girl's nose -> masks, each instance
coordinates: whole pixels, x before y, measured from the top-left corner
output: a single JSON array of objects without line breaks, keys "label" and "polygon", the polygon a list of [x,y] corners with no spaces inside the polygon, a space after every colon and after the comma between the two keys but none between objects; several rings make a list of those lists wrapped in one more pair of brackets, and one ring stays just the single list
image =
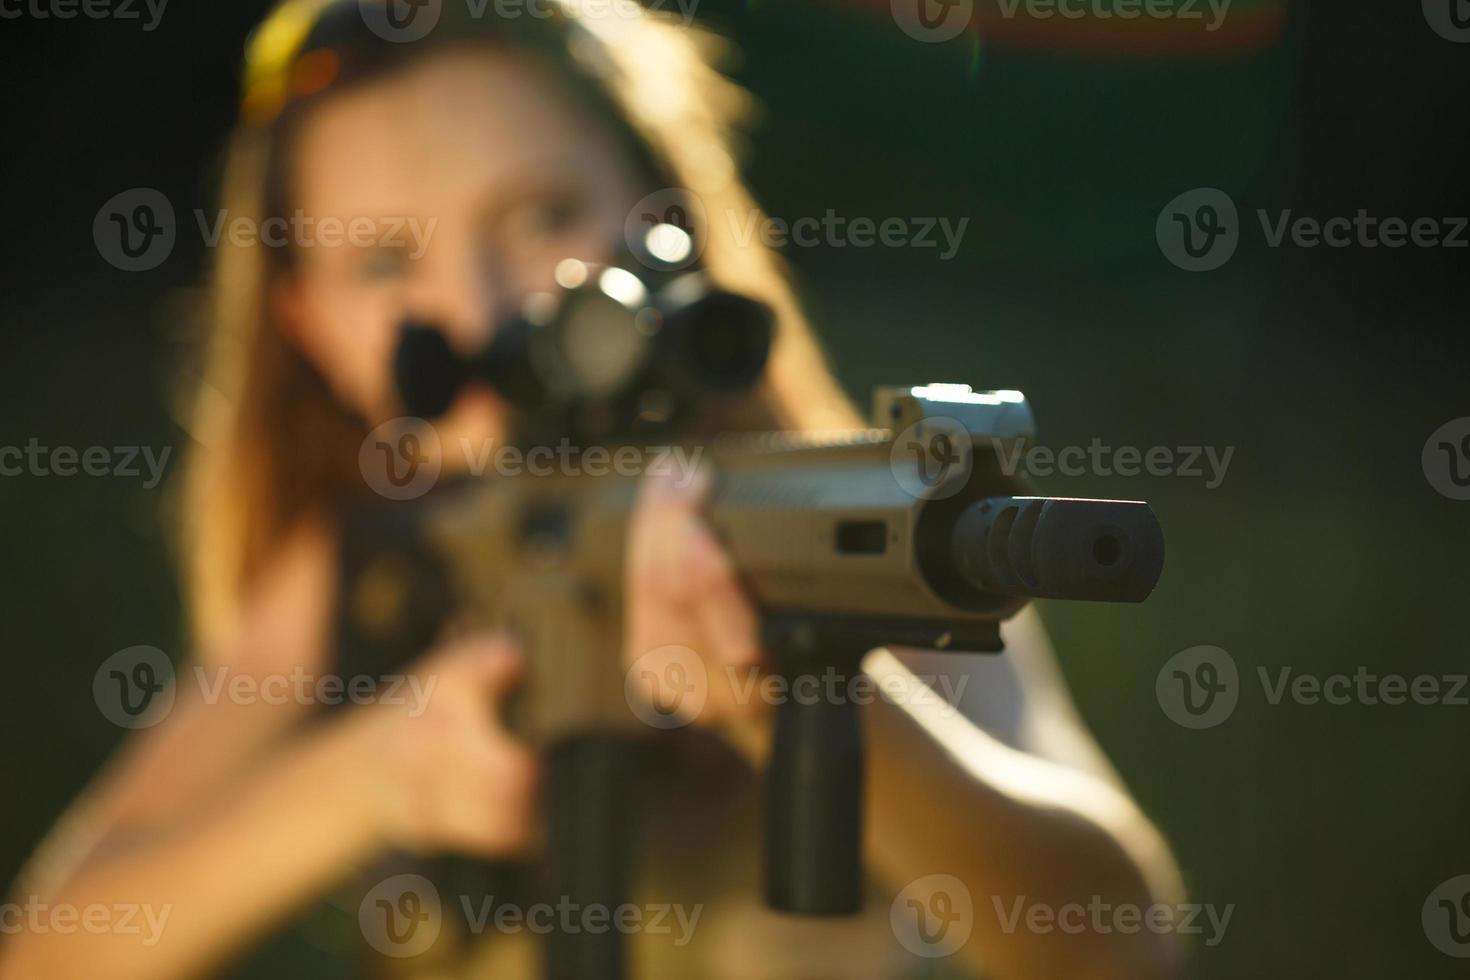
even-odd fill
[{"label": "girl's nose", "polygon": [[513,287],[507,280],[503,263],[495,253],[464,237],[454,238],[445,236],[434,242],[422,260],[421,274],[413,278],[413,286],[408,297],[410,315],[416,319],[435,324],[445,331],[452,345],[466,351],[479,349],[488,341],[497,320],[507,312],[513,302]]}]

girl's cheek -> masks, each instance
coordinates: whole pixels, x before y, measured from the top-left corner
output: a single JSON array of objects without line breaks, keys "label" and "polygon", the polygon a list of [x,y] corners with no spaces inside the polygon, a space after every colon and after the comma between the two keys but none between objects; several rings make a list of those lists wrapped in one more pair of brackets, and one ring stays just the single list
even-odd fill
[{"label": "girl's cheek", "polygon": [[335,284],[321,283],[314,298],[318,338],[312,346],[317,368],[347,407],[373,423],[392,416],[396,400],[392,376],[392,358],[402,312],[401,305],[389,290],[357,288]]},{"label": "girl's cheek", "polygon": [[386,417],[387,413],[396,413],[397,397],[392,368],[394,354],[404,312],[400,304],[385,296],[377,296],[358,305],[357,314],[351,323],[345,325],[344,344],[360,346],[360,371],[366,376],[361,380],[372,393],[374,415]]}]

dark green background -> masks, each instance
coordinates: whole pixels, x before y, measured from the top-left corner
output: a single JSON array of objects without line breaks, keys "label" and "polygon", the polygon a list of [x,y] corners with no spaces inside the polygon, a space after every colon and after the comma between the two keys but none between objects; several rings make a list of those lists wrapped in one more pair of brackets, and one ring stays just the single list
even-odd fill
[{"label": "dark green background", "polygon": [[[871,13],[709,0],[699,13],[737,38],[746,55],[734,70],[766,107],[750,145],[749,176],[771,214],[971,218],[960,255],[944,263],[935,249],[790,249],[788,253],[845,385],[861,400],[875,383],[939,379],[1023,388],[1036,403],[1044,443],[1237,447],[1226,482],[1214,491],[1186,478],[1049,478],[1042,492],[1149,498],[1167,527],[1169,556],[1162,586],[1143,607],[1044,606],[1077,702],[1138,797],[1174,843],[1196,901],[1237,907],[1223,943],[1194,951],[1195,973],[1204,978],[1450,976],[1465,972],[1425,940],[1419,906],[1441,880],[1470,871],[1467,707],[1267,705],[1254,671],[1465,673],[1470,506],[1435,494],[1420,469],[1420,447],[1439,424],[1467,414],[1466,250],[1267,248],[1251,216],[1257,207],[1306,215],[1470,215],[1463,154],[1470,51],[1431,34],[1416,4],[1296,3],[1281,41],[1247,53],[1161,58],[1015,48],[996,40],[919,44],[897,31],[880,3]],[[188,234],[162,269],[132,276],[109,267],[92,247],[91,218],[112,193],[141,184],[164,190],[180,213],[209,201],[209,171],[232,115],[239,50],[260,3],[178,5],[153,34],[118,22],[4,22],[5,151],[0,445],[186,444],[169,405],[204,254]],[[0,478],[0,635],[5,777],[0,879],[8,880],[50,822],[120,739],[90,699],[91,673],[111,651],[145,642],[179,653],[178,599],[163,531],[168,495],[126,479]],[[1156,215],[1174,195],[1199,185],[1227,190],[1248,220],[1240,251],[1218,272],[1190,275],[1165,262],[1153,239]],[[1246,680],[1239,708],[1220,728],[1191,732],[1169,722],[1154,699],[1155,674],[1172,653],[1201,643],[1227,648]],[[325,975],[306,953],[285,950],[270,975]]]}]

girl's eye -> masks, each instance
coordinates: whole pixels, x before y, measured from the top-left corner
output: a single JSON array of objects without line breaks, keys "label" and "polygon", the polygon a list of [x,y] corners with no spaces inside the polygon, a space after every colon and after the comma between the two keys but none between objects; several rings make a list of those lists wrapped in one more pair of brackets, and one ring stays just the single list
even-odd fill
[{"label": "girl's eye", "polygon": [[359,261],[357,270],[360,278],[366,281],[375,282],[398,277],[406,271],[408,260],[405,248],[378,248],[370,251]]},{"label": "girl's eye", "polygon": [[507,216],[506,229],[513,237],[525,236],[530,239],[547,238],[559,235],[576,225],[586,211],[585,203],[579,195],[568,193],[543,198],[523,205]]}]

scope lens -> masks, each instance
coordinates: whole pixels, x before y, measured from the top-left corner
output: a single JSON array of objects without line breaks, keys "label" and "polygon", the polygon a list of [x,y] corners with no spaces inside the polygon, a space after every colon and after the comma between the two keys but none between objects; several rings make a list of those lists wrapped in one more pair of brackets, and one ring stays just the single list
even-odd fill
[{"label": "scope lens", "polygon": [[616,394],[629,382],[644,360],[648,339],[636,324],[636,313],[601,291],[585,290],[572,294],[553,327],[556,333],[555,342],[564,375],[560,380],[574,396],[598,398]]}]

